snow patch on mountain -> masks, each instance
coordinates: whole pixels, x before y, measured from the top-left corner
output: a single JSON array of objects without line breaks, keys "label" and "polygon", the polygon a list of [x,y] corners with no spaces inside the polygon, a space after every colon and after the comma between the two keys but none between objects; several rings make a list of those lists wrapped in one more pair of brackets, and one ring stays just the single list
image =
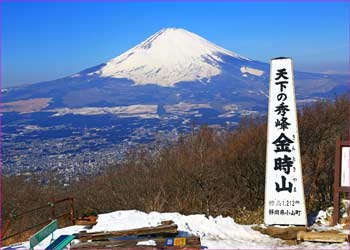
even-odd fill
[{"label": "snow patch on mountain", "polygon": [[130,117],[137,117],[145,119],[159,118],[157,111],[157,105],[131,105],[127,106],[103,107],[95,107],[73,108],[74,109],[68,108],[62,108],[49,110],[47,111],[56,113],[52,116],[62,116],[70,114],[77,115],[108,115],[106,114],[116,115],[123,118]]},{"label": "snow patch on mountain", "polygon": [[254,75],[259,76],[263,75],[264,71],[252,68],[246,66],[242,66],[240,69],[240,71],[244,74],[242,75],[246,77],[246,74],[243,73],[248,73]]},{"label": "snow patch on mountain", "polygon": [[143,42],[115,58],[110,60],[100,69],[89,74],[96,74],[102,77],[125,78],[135,81],[135,85],[156,84],[166,87],[172,87],[179,82],[198,80],[208,82],[210,81],[210,77],[218,75],[222,72],[220,66],[223,61],[222,56],[228,56],[243,60],[251,60],[218,46],[195,34],[183,29],[171,28],[161,30],[147,39]]},{"label": "snow patch on mountain", "polygon": [[195,104],[183,102],[178,103],[173,105],[164,105],[164,108],[167,113],[170,113],[180,115],[185,114],[191,111],[191,110],[200,109],[210,109],[212,108],[210,104],[202,103],[204,104]]}]

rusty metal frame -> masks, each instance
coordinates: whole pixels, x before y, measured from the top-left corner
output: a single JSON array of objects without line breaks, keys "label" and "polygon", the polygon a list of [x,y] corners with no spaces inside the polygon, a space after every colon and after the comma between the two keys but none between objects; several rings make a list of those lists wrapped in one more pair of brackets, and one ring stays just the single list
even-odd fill
[{"label": "rusty metal frame", "polygon": [[[45,205],[34,208],[26,211],[14,217],[11,216],[6,222],[4,228],[2,232],[1,239],[3,241],[11,238],[33,229],[44,225],[50,223],[53,219],[69,218],[73,225],[74,225],[75,216],[74,207],[74,199],[73,197],[69,197],[59,200],[53,200],[49,202]],[[12,222],[19,219],[29,215],[30,214],[36,211],[44,209],[48,209],[46,208],[51,208],[51,217],[46,220],[39,223],[26,228],[20,231],[5,237],[4,237],[10,226]],[[69,212],[61,214],[57,216],[55,214],[55,206],[58,204],[66,202],[70,202]]]}]

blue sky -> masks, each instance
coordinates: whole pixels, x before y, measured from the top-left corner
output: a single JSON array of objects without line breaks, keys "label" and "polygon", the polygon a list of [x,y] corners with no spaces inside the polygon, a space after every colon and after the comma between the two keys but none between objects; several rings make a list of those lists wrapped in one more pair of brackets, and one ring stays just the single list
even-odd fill
[{"label": "blue sky", "polygon": [[282,56],[292,56],[297,69],[316,72],[345,72],[348,64],[349,10],[349,3],[345,2],[286,2],[282,3],[274,2],[216,2],[147,2],[35,2],[4,2],[2,6],[2,86],[10,86],[60,78],[101,63],[118,55],[142,41],[162,28],[169,27],[185,28],[225,48],[250,58],[267,62],[273,57]]}]

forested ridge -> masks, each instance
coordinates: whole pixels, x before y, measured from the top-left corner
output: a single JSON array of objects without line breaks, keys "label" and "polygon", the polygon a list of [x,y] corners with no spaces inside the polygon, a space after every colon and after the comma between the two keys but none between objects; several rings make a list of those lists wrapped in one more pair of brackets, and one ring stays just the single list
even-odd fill
[{"label": "forested ridge", "polygon": [[[204,125],[190,134],[181,136],[178,140],[168,145],[149,150],[146,144],[128,153],[121,164],[110,166],[102,175],[72,183],[68,186],[62,186],[51,180],[47,185],[40,184],[35,176],[3,176],[2,189],[2,213],[3,221],[7,219],[11,213],[18,213],[46,203],[50,200],[70,196],[75,197],[75,208],[78,215],[87,209],[93,209],[101,213],[118,210],[135,209],[144,211],[179,212],[184,214],[203,213],[209,215],[228,215],[243,223],[261,223],[263,214],[266,152],[266,117],[249,117],[242,120],[234,131],[219,131]],[[319,101],[300,109],[298,113],[300,143],[306,204],[308,213],[331,206],[333,189],[335,144],[337,138],[349,140],[349,113],[350,101],[349,96],[345,95],[330,101]]]}]

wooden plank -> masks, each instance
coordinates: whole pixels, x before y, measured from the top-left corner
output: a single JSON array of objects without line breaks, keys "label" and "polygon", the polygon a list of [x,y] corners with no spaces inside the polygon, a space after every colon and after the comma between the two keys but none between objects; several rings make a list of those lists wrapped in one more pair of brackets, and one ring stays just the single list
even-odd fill
[{"label": "wooden plank", "polygon": [[76,225],[91,226],[91,225],[93,226],[97,224],[97,221],[92,221],[84,220],[76,219],[74,223]]},{"label": "wooden plank", "polygon": [[167,221],[161,221],[161,225],[170,225],[175,224],[174,221],[170,220],[165,220]]},{"label": "wooden plank", "polygon": [[116,231],[99,232],[85,233],[81,233],[75,234],[76,238],[80,240],[80,241],[95,240],[101,240],[110,238],[114,237],[129,236],[152,235],[157,235],[161,234],[166,235],[175,235],[178,233],[176,224],[171,224],[173,225],[162,225],[155,227],[148,227],[128,230]]},{"label": "wooden plank", "polygon": [[[190,246],[176,247],[172,247],[154,246],[134,246],[130,247],[108,246],[101,246],[99,247],[93,247],[83,248],[81,249],[87,250],[91,249],[92,250],[102,250],[106,249],[108,250],[112,249],[129,250],[201,250],[201,246]],[[81,248],[72,248],[72,247],[69,249],[73,249],[77,250]]]},{"label": "wooden plank", "polygon": [[304,232],[300,231],[302,232],[298,232],[297,237],[297,242],[304,241],[320,242],[337,243],[342,243],[348,241],[348,235],[335,232]]},{"label": "wooden plank", "polygon": [[269,226],[265,228],[263,228],[259,226],[254,226],[256,227],[252,227],[252,229],[256,230],[262,233],[262,234],[266,234],[270,236],[275,238],[279,238],[285,240],[296,240],[297,238],[297,233],[300,231],[306,231],[306,228],[302,226],[285,227]]},{"label": "wooden plank", "polygon": [[[133,247],[139,249],[137,248],[152,247],[158,248],[160,247],[164,249],[165,248],[174,248],[179,249],[192,247],[195,248],[200,248],[200,238],[198,237],[185,237],[187,238],[182,237],[182,238],[173,238],[175,243],[177,239],[185,239],[185,245],[177,246],[166,246],[166,241],[169,239],[163,238],[144,238],[129,240],[117,240],[94,242],[84,242],[72,245],[70,249],[73,250],[73,249],[102,248],[122,248]],[[143,241],[147,241],[148,240],[153,240],[157,246],[137,245],[138,243]]]}]

